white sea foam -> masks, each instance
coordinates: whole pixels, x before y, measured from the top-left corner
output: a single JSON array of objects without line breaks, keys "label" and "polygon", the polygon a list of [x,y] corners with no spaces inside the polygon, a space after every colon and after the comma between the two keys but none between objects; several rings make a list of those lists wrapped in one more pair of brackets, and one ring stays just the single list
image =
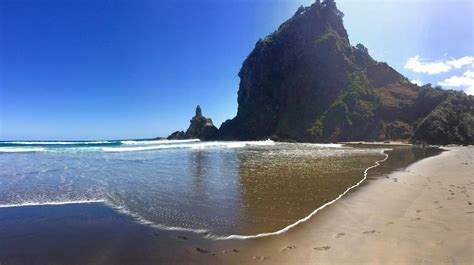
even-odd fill
[{"label": "white sea foam", "polygon": [[197,142],[201,142],[200,141],[199,139],[188,139],[186,140],[146,140],[142,141],[128,140],[121,141],[120,140],[121,144],[128,145],[144,145],[163,144],[183,143]]},{"label": "white sea foam", "polygon": [[182,148],[195,149],[218,148],[240,148],[248,146],[256,146],[273,145],[276,143],[270,140],[260,141],[224,142],[197,142],[193,143],[173,144],[167,144],[147,146],[129,147],[106,147],[100,148],[106,152],[123,152],[144,151],[166,149],[177,149]]},{"label": "white sea foam", "polygon": [[56,201],[48,202],[30,202],[14,204],[8,204],[0,205],[0,208],[9,208],[16,207],[35,206],[39,206],[54,205],[58,205],[77,204],[96,203],[102,203],[106,201],[102,200],[79,200],[77,201],[64,201],[54,202]]},{"label": "white sea foam", "polygon": [[112,143],[109,141],[88,141],[90,142],[82,141],[12,141],[10,142],[0,142],[0,143],[7,144],[29,145],[71,145],[90,144],[101,144]]},{"label": "white sea foam", "polygon": [[38,152],[45,151],[45,148],[25,148],[7,147],[0,147],[0,153],[16,153],[21,152],[19,153],[28,152]]},{"label": "white sea foam", "polygon": [[124,207],[114,205],[114,204],[109,202],[105,202],[108,206],[112,208],[116,211],[122,214],[128,215],[129,216],[135,221],[140,224],[155,228],[161,229],[164,230],[175,231],[190,232],[200,234],[209,234],[208,230],[202,229],[196,229],[180,227],[166,226],[167,225],[158,224],[148,220],[140,215],[129,210]]}]

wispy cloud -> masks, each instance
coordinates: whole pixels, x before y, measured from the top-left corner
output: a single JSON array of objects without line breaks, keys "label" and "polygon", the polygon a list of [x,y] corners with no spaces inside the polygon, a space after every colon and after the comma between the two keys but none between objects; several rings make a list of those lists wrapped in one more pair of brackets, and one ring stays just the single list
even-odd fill
[{"label": "wispy cloud", "polygon": [[414,72],[419,73],[423,73],[431,75],[443,73],[448,72],[454,68],[457,69],[467,65],[474,65],[474,56],[465,56],[457,59],[453,58],[448,60],[430,62],[426,60],[422,59],[418,55],[408,59],[404,67]]},{"label": "wispy cloud", "polygon": [[474,57],[472,56],[464,56],[464,57],[457,59],[453,59],[446,62],[448,65],[452,66],[457,69],[458,69],[466,65],[473,64],[474,62]]},{"label": "wispy cloud", "polygon": [[426,62],[425,60],[421,60],[419,55],[413,57],[408,59],[407,63],[405,64],[405,68],[417,73],[425,73],[430,75],[437,74],[445,72],[448,72],[452,67],[446,63],[444,62]]},{"label": "wispy cloud", "polygon": [[468,70],[461,76],[456,75],[444,80],[445,81],[439,82],[438,83],[439,85],[449,87],[458,87],[463,89],[466,93],[470,95],[474,95],[474,71]]}]

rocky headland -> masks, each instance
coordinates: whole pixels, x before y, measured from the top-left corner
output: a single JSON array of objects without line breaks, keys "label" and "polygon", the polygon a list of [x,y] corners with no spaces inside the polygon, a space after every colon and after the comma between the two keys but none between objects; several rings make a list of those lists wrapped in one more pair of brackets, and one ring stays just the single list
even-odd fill
[{"label": "rocky headland", "polygon": [[352,47],[343,24],[343,13],[339,10],[333,0],[317,1],[309,7],[300,7],[292,17],[281,25],[275,32],[259,40],[250,54],[244,62],[239,73],[240,83],[238,94],[238,111],[236,117],[224,122],[218,131],[199,111],[191,121],[190,128],[185,132],[175,132],[168,138],[179,139],[194,138],[228,140],[257,140],[270,138],[274,140],[308,142],[375,141],[399,140],[435,144],[474,144],[474,98],[460,91],[444,90],[440,87],[433,87],[429,84],[421,87],[412,83],[386,63],[374,60],[365,46],[360,43]]},{"label": "rocky headland", "polygon": [[334,1],[317,2],[308,7],[300,7],[291,19],[285,22],[273,33],[258,41],[254,49],[244,62],[239,74],[241,80],[238,92],[238,112],[236,117],[223,123],[217,136],[221,139],[246,140],[271,138],[304,142],[330,142],[363,140],[370,141],[405,140],[435,144],[474,144],[474,99],[463,92],[446,90],[428,85],[420,87],[412,83],[386,63],[375,61],[370,55],[367,48],[361,44],[351,45],[343,23],[343,13],[338,10]]}]

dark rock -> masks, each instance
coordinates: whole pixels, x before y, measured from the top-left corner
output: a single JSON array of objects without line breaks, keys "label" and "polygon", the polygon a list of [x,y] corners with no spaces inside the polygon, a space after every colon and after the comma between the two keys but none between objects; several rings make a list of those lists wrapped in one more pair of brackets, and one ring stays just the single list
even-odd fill
[{"label": "dark rock", "polygon": [[292,18],[285,22],[273,33],[257,42],[254,49],[245,60],[239,73],[240,81],[237,100],[238,108],[236,117],[223,123],[217,134],[217,139],[228,140],[254,140],[271,138],[287,141],[310,142],[409,140],[434,144],[462,143],[467,144],[474,144],[474,104],[473,97],[457,91],[447,91],[427,85],[420,87],[411,82],[387,64],[375,61],[369,54],[368,49],[361,44],[352,48],[342,21],[343,14],[338,10],[334,1],[319,1],[308,7],[299,8]]},{"label": "dark rock", "polygon": [[199,104],[196,108],[195,115],[190,121],[190,125],[186,131],[186,132],[181,131],[177,131],[171,134],[167,139],[196,139],[209,140],[215,138],[219,130],[213,125],[212,119],[204,117],[202,114],[201,106],[200,108]]},{"label": "dark rock", "polygon": [[185,131],[177,131],[173,132],[170,136],[167,137],[168,140],[176,139],[174,140],[178,139],[179,140],[184,139],[188,139],[185,133],[183,132]]},{"label": "dark rock", "polygon": [[218,131],[217,127],[214,126],[212,120],[209,118],[208,118],[204,126],[199,134],[199,138],[202,139],[208,140],[213,138],[217,135]]}]

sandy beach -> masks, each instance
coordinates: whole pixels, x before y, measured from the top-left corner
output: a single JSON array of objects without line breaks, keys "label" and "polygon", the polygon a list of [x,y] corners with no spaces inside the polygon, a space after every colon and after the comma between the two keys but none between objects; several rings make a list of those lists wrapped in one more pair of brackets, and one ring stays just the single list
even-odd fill
[{"label": "sandy beach", "polygon": [[370,179],[367,184],[344,197],[310,220],[282,235],[243,242],[235,242],[240,252],[245,254],[237,255],[231,260],[223,259],[216,263],[227,263],[244,264],[253,261],[266,261],[272,264],[474,264],[474,206],[472,205],[474,192],[474,147],[450,147],[440,155],[422,160],[401,171],[392,173],[384,177]]}]

